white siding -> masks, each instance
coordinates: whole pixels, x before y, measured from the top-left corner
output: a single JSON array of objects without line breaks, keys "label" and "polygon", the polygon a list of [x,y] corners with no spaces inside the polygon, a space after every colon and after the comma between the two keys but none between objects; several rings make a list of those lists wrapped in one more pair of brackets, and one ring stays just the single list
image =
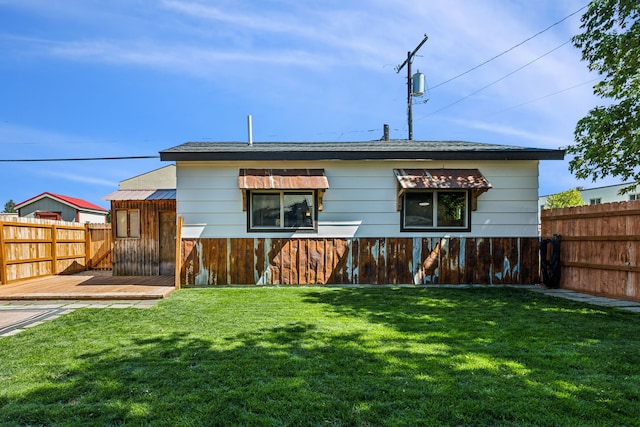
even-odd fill
[{"label": "white siding", "polygon": [[100,214],[96,214],[87,212],[79,212],[78,217],[79,215],[78,222],[81,223],[106,223],[106,212],[104,215]]},{"label": "white siding", "polygon": [[[330,186],[323,198],[323,211],[319,212],[318,232],[310,235],[320,237],[434,237],[444,235],[455,237],[536,237],[538,233],[538,161],[451,161],[447,162],[373,161],[332,161],[304,162],[270,162],[177,162],[177,214],[184,218],[183,236],[187,238],[242,237],[278,237],[309,236],[309,233],[248,233],[246,223],[247,215],[242,209],[242,193],[238,188],[239,168],[324,168]],[[397,181],[393,173],[393,168],[478,168],[494,188],[478,197],[477,211],[472,211],[471,232],[451,232],[409,233],[400,231],[400,213],[396,209]]]}]

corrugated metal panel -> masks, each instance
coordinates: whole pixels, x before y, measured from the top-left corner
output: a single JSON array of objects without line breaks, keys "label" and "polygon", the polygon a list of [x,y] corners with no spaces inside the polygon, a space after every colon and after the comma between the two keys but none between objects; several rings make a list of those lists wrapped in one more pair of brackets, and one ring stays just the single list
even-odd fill
[{"label": "corrugated metal panel", "polygon": [[323,169],[240,169],[238,181],[238,185],[240,189],[329,189],[329,184]]},{"label": "corrugated metal panel", "polygon": [[486,191],[492,187],[478,169],[394,169],[394,172],[400,184],[403,189],[473,189]]},{"label": "corrugated metal panel", "polygon": [[176,190],[174,189],[158,189],[153,192],[146,200],[175,200],[176,198]]},{"label": "corrugated metal panel", "polygon": [[136,200],[176,200],[176,189],[159,189],[157,190],[118,190],[104,197],[105,200],[117,201]]}]

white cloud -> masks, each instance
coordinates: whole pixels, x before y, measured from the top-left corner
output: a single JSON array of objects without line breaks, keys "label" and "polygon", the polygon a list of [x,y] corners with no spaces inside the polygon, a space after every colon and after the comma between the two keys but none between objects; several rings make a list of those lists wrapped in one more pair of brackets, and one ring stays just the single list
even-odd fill
[{"label": "white cloud", "polygon": [[364,10],[354,10],[350,8],[331,10],[324,9],[320,10],[314,9],[304,3],[300,3],[285,12],[265,10],[258,8],[231,11],[200,3],[172,0],[165,0],[161,3],[168,9],[187,15],[209,26],[211,21],[228,25],[236,33],[246,34],[257,43],[264,39],[281,35],[287,38],[287,43],[306,45],[314,43],[308,50],[320,49],[330,47],[344,49],[363,54],[374,55],[380,52],[375,40],[370,39],[370,31],[375,28],[376,16]]},{"label": "white cloud", "polygon": [[72,144],[92,144],[97,142],[83,137],[61,133],[8,123],[0,123],[0,145],[49,145]]},{"label": "white cloud", "polygon": [[467,128],[481,130],[512,137],[516,137],[529,140],[535,142],[535,146],[543,145],[552,148],[556,148],[567,145],[572,142],[555,136],[545,135],[538,131],[534,132],[525,130],[522,128],[516,128],[494,123],[478,121],[461,120],[453,119],[451,122],[459,126],[463,126]]},{"label": "white cloud", "polygon": [[116,181],[97,177],[95,175],[91,170],[86,170],[83,172],[79,172],[57,171],[49,169],[39,169],[37,174],[44,177],[60,178],[67,181],[80,183],[94,185],[98,185],[103,187],[116,188],[118,183]]},{"label": "white cloud", "polygon": [[329,58],[302,51],[291,50],[248,52],[230,50],[226,51],[180,45],[163,45],[154,43],[142,42],[87,41],[81,42],[58,43],[47,52],[53,56],[72,60],[123,65],[144,66],[171,72],[178,72],[189,75],[195,75],[205,78],[214,78],[222,72],[239,71],[235,67],[239,64],[289,66],[312,68],[324,67],[331,62]]}]

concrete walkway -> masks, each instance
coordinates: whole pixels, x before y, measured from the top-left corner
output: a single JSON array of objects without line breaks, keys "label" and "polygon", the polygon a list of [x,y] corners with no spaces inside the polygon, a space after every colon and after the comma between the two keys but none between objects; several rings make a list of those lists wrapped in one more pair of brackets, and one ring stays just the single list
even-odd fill
[{"label": "concrete walkway", "polygon": [[617,299],[580,293],[575,291],[563,289],[549,289],[539,286],[534,285],[532,286],[524,286],[522,287],[532,291],[555,297],[563,298],[571,300],[599,306],[612,307],[633,312],[640,313],[640,302]]},{"label": "concrete walkway", "polygon": [[[27,328],[36,326],[47,320],[54,319],[80,308],[148,308],[156,304],[159,300],[119,300],[107,301],[103,300],[89,301],[71,301],[67,300],[61,301],[0,301],[0,337],[14,335]],[[549,289],[536,285],[513,286],[553,297],[563,298],[597,306],[612,307],[623,310],[640,313],[640,302],[629,301],[590,295],[570,290],[560,289]]]},{"label": "concrete walkway", "polygon": [[10,301],[0,301],[0,337],[9,336],[16,334],[28,328],[36,326],[47,320],[54,319],[80,308],[148,308],[156,304],[159,300],[118,300],[106,301],[102,300],[94,301],[71,301],[67,300],[47,301],[26,301],[22,300]]}]

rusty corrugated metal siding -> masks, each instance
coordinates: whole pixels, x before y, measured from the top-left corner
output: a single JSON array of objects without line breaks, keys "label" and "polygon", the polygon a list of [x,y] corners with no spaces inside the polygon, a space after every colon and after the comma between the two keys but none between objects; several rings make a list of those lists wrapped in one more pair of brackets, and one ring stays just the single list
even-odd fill
[{"label": "rusty corrugated metal siding", "polygon": [[416,238],[295,239],[249,238],[183,239],[181,280],[184,285],[219,285],[254,284],[261,285],[284,284],[292,285],[301,284],[418,284],[538,284],[538,238]]}]

